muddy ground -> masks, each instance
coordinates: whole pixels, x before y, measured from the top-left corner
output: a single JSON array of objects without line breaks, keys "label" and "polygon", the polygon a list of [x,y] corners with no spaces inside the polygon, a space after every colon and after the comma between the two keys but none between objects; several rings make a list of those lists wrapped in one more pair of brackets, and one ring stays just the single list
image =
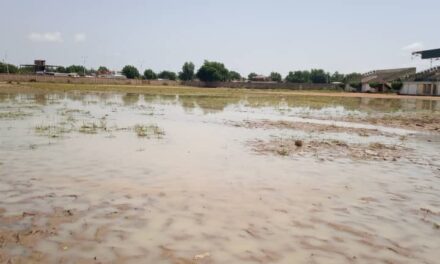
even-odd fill
[{"label": "muddy ground", "polygon": [[0,263],[436,263],[439,257],[440,231],[440,161],[439,106],[436,101],[408,98],[341,98],[310,94],[306,96],[281,92],[209,90],[158,87],[142,91],[118,91],[116,87],[94,89],[88,86],[61,86],[40,84],[36,87],[25,85],[2,85],[0,92]]}]

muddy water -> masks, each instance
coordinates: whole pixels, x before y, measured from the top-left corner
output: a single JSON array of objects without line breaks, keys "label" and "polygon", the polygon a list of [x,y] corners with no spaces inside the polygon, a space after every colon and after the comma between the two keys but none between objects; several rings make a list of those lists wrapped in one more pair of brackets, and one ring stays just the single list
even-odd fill
[{"label": "muddy water", "polygon": [[[341,116],[362,116],[372,109],[335,104],[311,108],[289,104],[283,101],[254,103],[242,98],[202,98],[114,93],[71,92],[47,94],[1,94],[0,99],[0,191],[0,262],[33,263],[437,263],[440,256],[440,136],[403,129],[333,121]],[[397,160],[358,160],[347,157],[288,156],[268,155],[254,152],[246,143],[250,140],[269,140],[273,138],[292,138],[304,140],[336,140],[359,144],[380,143],[404,146],[413,150]],[[365,137],[349,132],[318,132],[281,128],[247,128],[228,124],[244,121],[279,120],[371,129],[384,132]],[[137,135],[135,125],[158,126],[164,134]],[[381,102],[372,102],[368,104],[381,105],[376,111],[386,108]],[[429,111],[439,111],[430,104]]]}]

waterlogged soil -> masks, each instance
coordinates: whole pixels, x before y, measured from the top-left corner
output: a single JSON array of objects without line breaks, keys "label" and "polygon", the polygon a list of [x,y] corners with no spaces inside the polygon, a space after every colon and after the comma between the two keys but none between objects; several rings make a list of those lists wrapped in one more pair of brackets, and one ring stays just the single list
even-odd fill
[{"label": "waterlogged soil", "polygon": [[[0,218],[0,263],[437,263],[440,256],[440,136],[435,126],[439,111],[437,104],[416,99],[395,99],[391,102],[378,99],[339,101],[332,96],[329,102],[322,98],[286,96],[286,92],[260,97],[251,91],[238,94],[180,93],[169,89],[141,92],[97,91],[85,89],[63,91],[28,87],[15,90],[10,85],[3,92],[0,85]],[[394,120],[413,120],[418,117],[417,125]]]}]

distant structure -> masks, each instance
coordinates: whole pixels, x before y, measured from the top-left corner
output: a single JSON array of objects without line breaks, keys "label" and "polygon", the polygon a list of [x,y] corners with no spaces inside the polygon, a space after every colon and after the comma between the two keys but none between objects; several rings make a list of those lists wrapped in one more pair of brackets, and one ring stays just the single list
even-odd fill
[{"label": "distant structure", "polygon": [[34,64],[24,64],[19,66],[22,67],[28,67],[33,68],[34,73],[39,74],[45,74],[46,72],[50,72],[55,70],[55,69],[60,66],[52,65],[46,65],[46,61],[45,60],[37,59],[39,60],[34,60]]},{"label": "distant structure", "polygon": [[416,73],[416,68],[398,68],[396,69],[390,69],[376,70],[368,72],[362,75],[361,80],[361,86],[362,84],[361,91],[364,92],[387,92],[390,88],[392,82],[406,79],[412,76]]},{"label": "distant structure", "polygon": [[267,76],[261,75],[255,75],[257,76],[253,76],[250,80],[250,81],[255,82],[267,82],[271,81],[271,78]]},{"label": "distant structure", "polygon": [[412,53],[413,56],[420,56],[422,60],[423,59],[429,59],[431,62],[431,67],[432,69],[432,64],[434,60],[440,60],[440,49],[431,49],[429,50],[417,51]]},{"label": "distant structure", "polygon": [[431,63],[431,68],[420,72],[416,73],[405,80],[401,89],[398,94],[411,95],[439,96],[440,96],[440,66],[432,67],[432,63],[436,60],[440,60],[440,49],[433,49],[429,50],[426,50],[414,52],[411,54],[414,56],[420,56],[423,60],[429,59]]}]

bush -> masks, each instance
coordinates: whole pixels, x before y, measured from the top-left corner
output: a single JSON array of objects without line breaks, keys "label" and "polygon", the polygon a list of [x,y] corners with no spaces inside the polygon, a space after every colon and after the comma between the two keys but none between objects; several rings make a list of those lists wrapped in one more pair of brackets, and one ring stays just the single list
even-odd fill
[{"label": "bush", "polygon": [[352,82],[348,85],[351,85],[349,86],[356,89],[360,89],[362,87],[362,83],[360,82]]},{"label": "bush", "polygon": [[397,91],[398,91],[402,88],[403,84],[401,81],[395,81],[391,83],[391,86],[392,90]]},{"label": "bush", "polygon": [[382,84],[377,82],[372,82],[370,84],[369,82],[369,86],[372,88],[376,88],[375,89],[382,87]]}]

